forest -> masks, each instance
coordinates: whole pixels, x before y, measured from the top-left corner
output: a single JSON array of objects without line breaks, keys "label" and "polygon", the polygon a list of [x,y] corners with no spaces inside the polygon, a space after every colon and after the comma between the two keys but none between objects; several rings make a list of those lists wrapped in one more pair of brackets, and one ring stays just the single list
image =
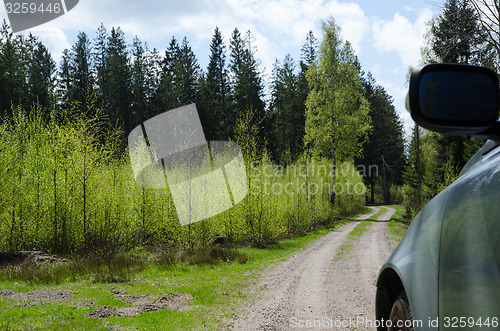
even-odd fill
[{"label": "forest", "polygon": [[[409,221],[428,200],[456,178],[460,169],[480,145],[481,141],[429,133],[415,126],[411,141],[405,142],[401,123],[395,111],[392,98],[370,73],[364,71],[349,42],[342,39],[339,27],[332,18],[323,22],[321,36],[306,32],[299,61],[288,55],[275,62],[271,76],[267,82],[259,66],[258,54],[251,31],[232,30],[229,42],[225,42],[219,29],[214,29],[207,68],[201,68],[188,40],[173,38],[163,51],[151,49],[136,36],[130,46],[120,27],[108,29],[101,23],[92,37],[81,31],[72,47],[63,52],[61,63],[55,63],[48,49],[34,36],[13,35],[5,21],[0,31],[0,198],[0,250],[39,250],[63,254],[124,250],[151,245],[176,249],[204,248],[217,235],[227,236],[231,243],[264,247],[283,238],[302,234],[319,225],[360,210],[367,203],[404,203]],[[127,144],[127,136],[134,127],[159,114],[192,103],[196,104],[206,139],[212,141],[234,141],[242,148],[248,178],[249,194],[242,202],[228,211],[197,223],[181,227],[169,189],[144,189],[134,182]],[[488,25],[478,7],[468,1],[448,0],[441,14],[430,21],[426,47],[422,51],[422,62],[449,62],[479,64],[494,68],[498,67],[498,46],[489,41]],[[357,190],[342,190],[333,195],[333,187],[357,187]],[[286,192],[275,187],[294,188]]]}]

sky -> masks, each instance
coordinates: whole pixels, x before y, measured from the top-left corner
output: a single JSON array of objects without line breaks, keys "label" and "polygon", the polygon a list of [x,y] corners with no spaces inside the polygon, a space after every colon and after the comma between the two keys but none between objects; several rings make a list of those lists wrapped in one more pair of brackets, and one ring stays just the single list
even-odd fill
[{"label": "sky", "polygon": [[[282,61],[288,53],[299,63],[300,59],[300,50],[309,31],[313,31],[317,39],[322,40],[321,23],[332,17],[341,28],[343,39],[351,43],[364,71],[371,72],[378,84],[384,87],[393,98],[395,107],[408,135],[411,131],[412,121],[404,106],[404,100],[407,92],[406,77],[409,67],[419,65],[421,48],[424,44],[424,35],[429,27],[425,24],[438,14],[445,0],[211,0],[156,1],[150,0],[134,1],[116,0],[80,0],[77,6],[63,16],[27,31],[19,32],[26,35],[30,32],[38,37],[49,49],[59,66],[62,51],[75,43],[78,31],[85,31],[92,40],[101,21],[109,31],[113,27],[121,27],[130,45],[135,35],[150,47],[163,51],[173,36],[180,41],[186,36],[201,67],[206,69],[209,59],[209,47],[216,25],[221,30],[227,47],[232,32],[236,27],[243,33],[250,30],[255,38],[256,53],[265,81],[270,82],[272,67],[276,60]],[[0,19],[8,19],[5,9],[0,11]]]}]

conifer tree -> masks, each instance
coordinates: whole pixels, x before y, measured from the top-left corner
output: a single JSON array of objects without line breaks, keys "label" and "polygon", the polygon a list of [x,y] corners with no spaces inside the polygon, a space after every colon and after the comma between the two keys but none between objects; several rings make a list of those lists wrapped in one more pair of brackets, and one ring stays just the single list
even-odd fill
[{"label": "conifer tree", "polygon": [[130,85],[131,77],[129,63],[128,52],[123,31],[119,28],[112,28],[108,41],[107,64],[109,97],[107,103],[108,114],[112,124],[118,123],[121,126],[122,124],[126,135],[133,128],[132,117],[130,106],[131,95],[130,90]]},{"label": "conifer tree", "polygon": [[226,60],[226,47],[223,40],[221,31],[216,27],[210,47],[211,52],[210,59],[207,70],[206,81],[206,109],[203,109],[201,114],[204,125],[207,130],[206,135],[212,140],[227,140],[231,135],[231,129],[236,125],[236,119],[230,101],[230,89],[228,71]]}]

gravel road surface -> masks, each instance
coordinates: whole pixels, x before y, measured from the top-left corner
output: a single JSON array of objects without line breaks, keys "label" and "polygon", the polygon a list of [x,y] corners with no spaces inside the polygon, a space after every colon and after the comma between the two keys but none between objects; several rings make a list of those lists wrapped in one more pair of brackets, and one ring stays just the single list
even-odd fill
[{"label": "gravel road surface", "polygon": [[[396,210],[388,207],[370,207],[372,211],[340,227],[312,243],[283,262],[267,271],[255,289],[257,297],[255,304],[244,309],[234,323],[234,330],[318,330],[322,329],[339,330],[374,330],[369,323],[375,323],[374,302],[375,304],[376,279],[379,269],[392,252],[387,233],[387,223]],[[377,220],[367,227],[367,231],[355,240],[350,242],[351,249],[346,253],[341,253],[339,248],[348,242],[347,237],[359,223],[376,214],[382,208],[387,209]],[[353,321],[360,322],[353,328]]]}]

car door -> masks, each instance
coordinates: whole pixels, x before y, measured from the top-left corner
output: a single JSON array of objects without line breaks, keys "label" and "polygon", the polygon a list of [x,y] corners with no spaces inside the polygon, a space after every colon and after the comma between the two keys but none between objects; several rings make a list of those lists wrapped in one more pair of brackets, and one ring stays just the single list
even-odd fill
[{"label": "car door", "polygon": [[482,158],[469,172],[459,178],[452,186],[445,209],[441,237],[439,276],[439,321],[441,330],[462,329],[476,330],[497,329],[500,315],[500,157],[500,146],[492,149],[482,149],[476,157]]}]

